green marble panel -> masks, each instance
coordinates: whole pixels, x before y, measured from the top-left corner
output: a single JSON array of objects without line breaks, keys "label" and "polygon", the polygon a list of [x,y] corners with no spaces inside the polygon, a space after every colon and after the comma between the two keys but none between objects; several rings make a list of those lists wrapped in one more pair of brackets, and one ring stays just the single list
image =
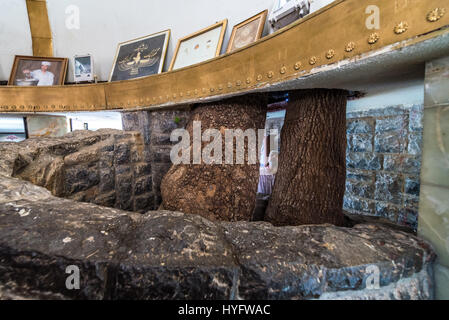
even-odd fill
[{"label": "green marble panel", "polygon": [[436,105],[446,104],[449,103],[449,57],[439,59],[426,63],[425,90],[425,107],[430,107]]},{"label": "green marble panel", "polygon": [[[444,186],[449,188],[449,105],[442,106],[424,109],[424,125],[423,148],[423,158],[421,172],[421,183],[426,184]],[[448,95],[449,93],[449,86],[448,88]]]}]

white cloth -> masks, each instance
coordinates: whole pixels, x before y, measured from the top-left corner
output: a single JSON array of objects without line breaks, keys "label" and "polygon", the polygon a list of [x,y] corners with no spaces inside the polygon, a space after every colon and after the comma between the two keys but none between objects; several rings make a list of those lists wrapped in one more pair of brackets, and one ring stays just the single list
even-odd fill
[{"label": "white cloth", "polygon": [[54,84],[54,75],[52,72],[46,71],[45,73],[41,71],[43,70],[38,69],[38,70],[31,71],[31,73],[30,73],[33,79],[39,80],[37,86],[50,86]]}]

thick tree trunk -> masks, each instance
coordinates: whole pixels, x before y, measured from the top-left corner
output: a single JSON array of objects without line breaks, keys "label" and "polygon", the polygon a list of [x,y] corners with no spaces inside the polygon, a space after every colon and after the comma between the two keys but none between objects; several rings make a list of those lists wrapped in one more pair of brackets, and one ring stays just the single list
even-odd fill
[{"label": "thick tree trunk", "polygon": [[[257,130],[264,128],[267,100],[265,94],[256,94],[201,105],[194,109],[186,128],[190,135],[190,144],[191,150],[196,150],[193,141],[193,121],[201,121],[201,134],[208,129],[216,129],[221,133],[222,143],[221,149],[222,153],[222,164],[206,164],[203,157],[201,164],[183,164],[173,165],[163,179],[161,185],[162,197],[164,209],[199,215],[212,220],[233,221],[250,220],[255,206],[257,187],[259,176],[259,160],[257,156],[257,148],[251,152],[256,152],[255,164],[248,164],[248,143],[244,144],[245,154],[243,164],[236,164],[235,140],[233,151],[233,164],[225,164],[225,129],[254,130],[257,138]],[[202,151],[208,145],[210,141],[202,141]]]},{"label": "thick tree trunk", "polygon": [[279,226],[288,225],[321,224],[329,223],[336,225],[344,225],[344,218],[342,208],[345,189],[346,109],[347,95],[346,91],[338,90],[315,89],[311,90],[296,91],[289,94],[289,103],[283,128],[281,134],[281,148],[278,169],[272,195],[266,213],[265,220]]}]

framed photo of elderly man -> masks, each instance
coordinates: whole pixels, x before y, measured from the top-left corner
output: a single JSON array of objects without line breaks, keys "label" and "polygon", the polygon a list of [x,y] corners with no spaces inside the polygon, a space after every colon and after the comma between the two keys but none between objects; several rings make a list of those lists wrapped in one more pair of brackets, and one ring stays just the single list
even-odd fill
[{"label": "framed photo of elderly man", "polygon": [[20,56],[16,55],[14,61],[10,77],[7,85],[26,86],[41,86],[64,85],[68,62],[67,58],[44,57],[26,56]]}]

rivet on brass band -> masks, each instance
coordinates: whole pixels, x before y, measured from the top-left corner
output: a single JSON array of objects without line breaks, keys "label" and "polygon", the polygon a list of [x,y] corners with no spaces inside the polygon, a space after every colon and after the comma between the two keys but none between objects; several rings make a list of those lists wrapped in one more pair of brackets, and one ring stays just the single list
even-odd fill
[{"label": "rivet on brass band", "polygon": [[335,50],[331,49],[327,51],[326,56],[327,59],[332,59],[335,55]]},{"label": "rivet on brass band", "polygon": [[221,83],[218,87],[219,92],[220,91],[223,90],[223,87]]},{"label": "rivet on brass band", "polygon": [[210,88],[210,92],[214,92],[216,90],[214,88]]},{"label": "rivet on brass band", "polygon": [[315,65],[317,62],[317,57],[313,56],[312,56],[309,61],[310,66],[311,65]]},{"label": "rivet on brass band", "polygon": [[298,62],[294,64],[294,68],[295,70],[299,70],[302,66],[302,63],[300,62]]},{"label": "rivet on brass band", "polygon": [[232,83],[229,82],[227,86],[228,88],[232,88]]},{"label": "rivet on brass band", "polygon": [[236,82],[236,86],[240,86],[241,85],[241,81],[239,80],[237,81]]},{"label": "rivet on brass band", "polygon": [[280,73],[283,74],[287,73],[286,72],[286,67],[284,66],[280,69]]},{"label": "rivet on brass band", "polygon": [[247,84],[250,84],[251,82],[251,78],[247,78],[246,81]]},{"label": "rivet on brass band", "polygon": [[405,21],[403,21],[399,23],[394,27],[394,32],[397,34],[401,34],[407,31],[409,26],[408,27],[408,23]]},{"label": "rivet on brass band", "polygon": [[430,11],[427,15],[427,21],[431,22],[435,22],[439,20],[445,15],[446,11],[446,9],[444,8],[435,8],[434,10]]},{"label": "rivet on brass band", "polygon": [[345,50],[347,52],[352,52],[355,48],[355,43],[351,41],[352,42],[350,42],[346,45]]},{"label": "rivet on brass band", "polygon": [[260,74],[259,74],[256,79],[258,80],[256,81],[261,81],[263,78],[264,77]]},{"label": "rivet on brass band", "polygon": [[372,33],[368,38],[368,42],[369,44],[373,44],[377,43],[377,42],[379,39],[380,38],[378,33]]},{"label": "rivet on brass band", "polygon": [[272,78],[274,74],[272,71],[270,71],[267,73],[267,77],[269,78]]}]

